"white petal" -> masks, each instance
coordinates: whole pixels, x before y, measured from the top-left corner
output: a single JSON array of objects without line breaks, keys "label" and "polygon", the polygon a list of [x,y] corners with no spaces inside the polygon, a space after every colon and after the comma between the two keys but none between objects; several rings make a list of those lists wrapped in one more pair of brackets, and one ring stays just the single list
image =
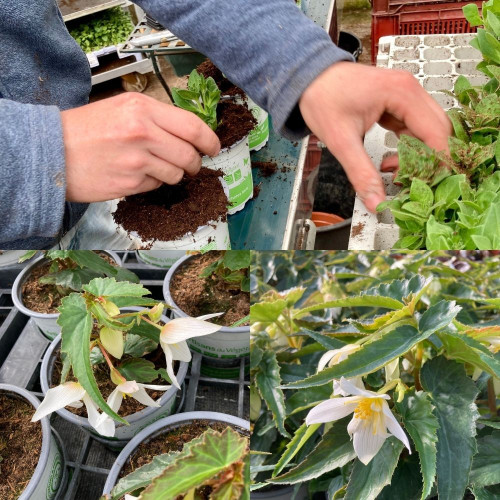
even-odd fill
[{"label": "white petal", "polygon": [[65,406],[73,408],[78,409],[83,407],[83,403],[79,401],[72,403]]},{"label": "white petal", "polygon": [[167,391],[172,386],[168,385],[160,385],[142,384],[138,384],[138,385],[147,389],[162,391]]},{"label": "white petal", "polygon": [[404,444],[411,454],[411,450],[410,446],[409,441],[404,431],[386,403],[384,401],[383,406],[383,411],[385,418],[385,424],[390,433],[398,439]]},{"label": "white petal", "polygon": [[110,395],[107,400],[108,406],[116,413],[119,409],[121,405],[123,398],[123,394],[117,386]]},{"label": "white petal", "polygon": [[139,500],[139,497],[131,496],[133,495],[126,494],[124,498],[124,500]]},{"label": "white petal", "polygon": [[385,371],[386,383],[387,383],[398,378],[399,378],[400,374],[399,367],[399,358],[396,358],[385,366]]},{"label": "white petal", "polygon": [[164,351],[166,359],[166,367],[167,373],[174,386],[180,389],[180,386],[176,378],[173,368],[173,361],[172,352],[168,344],[162,342],[160,337],[160,344]]},{"label": "white petal", "polygon": [[379,451],[388,435],[385,433],[380,433],[374,432],[371,424],[371,420],[364,420],[358,427],[354,434],[353,441],[354,449],[360,461],[366,466]]},{"label": "white petal", "polygon": [[325,367],[336,354],[337,354],[338,350],[330,350],[323,354],[318,363],[317,372],[318,372],[322,371]]},{"label": "white petal", "polygon": [[147,394],[146,390],[142,387],[140,387],[138,391],[133,394],[132,397],[144,405],[152,407],[160,407],[161,405],[156,402]]},{"label": "white petal", "polygon": [[202,336],[214,333],[221,329],[222,326],[211,323],[194,318],[177,318],[172,320],[163,326],[160,338],[162,342],[170,344],[175,343],[195,337]]},{"label": "white petal", "polygon": [[67,382],[56,387],[49,389],[46,394],[44,399],[36,411],[32,419],[33,422],[37,421],[49,414],[55,411],[63,408],[68,405],[74,404],[82,399],[86,392],[80,384],[76,382]]},{"label": "white petal", "polygon": [[98,422],[100,415],[98,407],[94,401],[86,393],[83,400],[87,410],[88,420],[90,425],[95,428]]},{"label": "white petal", "polygon": [[110,437],[115,437],[115,422],[112,418],[105,414],[103,414],[100,418],[95,427],[94,427],[99,434],[103,436]]},{"label": "white petal", "polygon": [[213,313],[200,316],[195,319],[202,320],[206,320],[221,316],[226,313],[222,312],[218,312],[220,313]]},{"label": "white petal", "polygon": [[340,383],[340,388],[347,393],[352,395],[361,396],[365,398],[376,398],[391,399],[387,394],[378,394],[372,391],[367,391],[369,390],[364,389],[364,386],[361,381],[360,387],[353,383],[353,379],[347,379],[341,376]]},{"label": "white petal", "polygon": [[[338,380],[333,380],[334,395],[338,395],[347,396],[349,395],[349,393],[343,390]],[[357,376],[346,380],[348,380],[351,383],[356,387],[362,390],[364,390],[364,385],[361,376]]]},{"label": "white petal", "polygon": [[139,386],[135,380],[131,380],[133,381],[127,381],[123,383],[118,385],[117,388],[121,393],[126,394],[133,394],[139,390]]},{"label": "white petal", "polygon": [[188,362],[191,361],[192,357],[191,352],[186,342],[182,341],[174,344],[169,344],[170,350],[171,348],[172,356],[173,360],[176,360]]},{"label": "white petal", "polygon": [[345,398],[334,398],[320,403],[307,414],[306,419],[306,424],[309,425],[316,423],[324,423],[340,419],[348,415],[353,412],[359,400],[359,397],[349,397]]}]

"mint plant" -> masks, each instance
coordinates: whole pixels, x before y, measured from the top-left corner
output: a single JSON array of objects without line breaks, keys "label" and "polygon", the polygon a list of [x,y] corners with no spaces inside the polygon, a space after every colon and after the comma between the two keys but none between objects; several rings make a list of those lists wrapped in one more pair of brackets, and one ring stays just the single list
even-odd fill
[{"label": "mint plant", "polygon": [[[162,324],[161,319],[164,307],[162,303],[147,297],[151,293],[139,283],[119,282],[112,278],[96,278],[82,286],[82,291],[63,298],[58,323],[62,329],[61,351],[63,362],[60,385],[50,389],[33,417],[33,422],[65,406],[86,406],[89,424],[102,435],[112,437],[115,433],[115,421],[129,425],[118,413],[124,397],[132,397],[147,406],[160,406],[147,394],[146,390],[167,391],[171,385],[150,385],[159,378],[180,388],[173,367],[174,360],[191,361],[191,354],[185,340],[191,337],[210,334],[219,330],[220,326],[195,318],[178,318]],[[116,387],[105,401],[95,379],[93,366],[104,363],[109,372],[109,377]],[[143,358],[160,347],[164,350],[167,369],[157,369],[154,363]],[[138,312],[120,312],[123,307],[142,307]],[[71,373],[73,380],[67,380]]]},{"label": "mint plant", "polygon": [[210,126],[215,131],[217,127],[217,105],[220,99],[220,91],[212,77],[206,78],[194,69],[189,76],[188,85],[188,90],[176,88],[172,88],[172,94],[175,105],[181,108],[192,112]]},{"label": "mint plant", "polygon": [[490,0],[483,4],[482,18],[475,3],[464,7],[464,13],[472,26],[483,26],[470,44],[482,52],[483,60],[476,67],[488,76],[489,80],[484,86],[473,86],[464,75],[459,76],[450,95],[458,101],[460,107],[448,111],[455,135],[449,139],[450,156],[435,152],[417,139],[403,135],[398,145],[399,171],[395,179],[403,188],[393,200],[386,201],[377,206],[377,211],[390,209],[400,229],[400,238],[394,247],[412,249],[500,249],[500,143],[499,139],[500,123],[500,3],[496,0]]},{"label": "mint plant", "polygon": [[[245,481],[245,458],[248,452],[248,439],[228,426],[222,433],[209,429],[200,436],[185,444],[181,451],[174,451],[154,457],[152,462],[138,468],[120,480],[109,495],[101,500],[120,500],[125,494],[127,499],[156,500],[160,498],[207,498],[211,500],[236,499],[244,500],[249,499],[248,485]],[[199,497],[199,489],[209,485],[211,491],[209,497]]]},{"label": "mint plant", "polygon": [[500,446],[499,418],[500,373],[499,256],[471,252],[462,254],[435,251],[404,254],[387,253],[321,252],[312,259],[299,255],[293,267],[284,272],[285,256],[257,257],[251,273],[257,294],[252,308],[251,369],[251,418],[253,422],[251,468],[254,491],[272,485],[308,486],[309,494],[328,492],[328,498],[365,498],[376,499],[411,498],[463,498],[468,489],[477,498],[494,498],[500,492],[500,478],[495,450]]}]

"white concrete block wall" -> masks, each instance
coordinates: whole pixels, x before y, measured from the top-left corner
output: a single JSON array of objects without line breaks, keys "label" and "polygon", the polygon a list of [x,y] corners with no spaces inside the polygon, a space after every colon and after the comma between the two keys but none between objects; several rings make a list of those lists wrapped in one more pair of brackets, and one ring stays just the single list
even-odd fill
[{"label": "white concrete block wall", "polygon": [[[379,42],[379,52],[377,56],[377,66],[409,71],[418,79],[420,83],[440,105],[445,111],[457,105],[456,100],[441,91],[452,90],[455,82],[459,75],[464,75],[475,85],[481,85],[487,81],[487,77],[475,69],[481,58],[480,52],[470,46],[470,40],[476,35],[470,34],[456,34],[454,35],[442,35],[400,36],[382,37]],[[399,230],[389,210],[376,214],[370,213],[360,199],[356,197],[353,214],[349,244],[349,250],[373,250],[390,249],[399,238]],[[376,125],[365,135],[365,148],[377,168],[385,157],[396,153],[398,140],[395,134]],[[395,196],[400,189],[392,183],[392,174],[382,174],[388,200]]]}]

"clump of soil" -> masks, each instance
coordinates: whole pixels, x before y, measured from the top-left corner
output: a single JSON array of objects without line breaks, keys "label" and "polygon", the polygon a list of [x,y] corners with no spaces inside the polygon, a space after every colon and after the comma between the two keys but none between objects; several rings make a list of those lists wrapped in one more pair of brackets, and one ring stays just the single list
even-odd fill
[{"label": "clump of soil", "polygon": [[[62,287],[52,284],[45,284],[40,282],[40,279],[50,273],[51,261],[48,261],[33,270],[23,285],[22,290],[22,300],[24,305],[29,309],[36,312],[47,314],[51,314],[58,313],[58,308],[61,304],[62,299],[74,290]],[[118,266],[110,255],[101,252],[97,252],[105,261],[114,266]],[[62,264],[59,264],[59,270],[63,270]]]},{"label": "clump of soil", "polygon": [[352,228],[351,232],[351,236],[354,237],[355,237],[362,233],[363,230],[365,225],[363,224],[365,223],[358,223]]},{"label": "clump of soil", "polygon": [[[103,363],[93,366],[93,371],[99,389],[105,400],[117,386],[110,380],[109,368],[106,363]],[[118,414],[123,417],[129,416],[146,408],[146,406],[140,403],[132,397],[123,398]],[[166,368],[165,354],[160,347],[143,358],[155,363],[155,369]],[[51,388],[60,384],[62,368],[62,361],[60,355],[60,351],[58,351],[52,374],[51,383]],[[86,418],[88,417],[85,405],[80,408],[66,407],[67,410],[76,415]],[[166,391],[145,390],[154,401],[158,400]],[[157,385],[169,385],[163,378],[158,378],[149,384]],[[67,378],[67,381],[78,381],[71,373]],[[174,362],[174,372],[177,373],[179,366],[179,361]],[[123,361],[131,356],[124,356]]]},{"label": "clump of soil", "polygon": [[252,163],[252,167],[258,169],[262,177],[267,178],[273,175],[277,172],[278,168],[276,162],[269,162],[255,161],[253,162]]},{"label": "clump of soil", "polygon": [[207,278],[201,278],[200,275],[205,268],[221,257],[222,252],[213,251],[202,255],[197,255],[189,259],[179,268],[170,281],[170,292],[175,303],[186,313],[192,317],[196,317],[207,314],[226,311],[224,315],[211,319],[211,322],[224,326],[229,326],[248,315],[250,310],[250,293],[239,290],[229,289],[226,283],[220,278],[213,275]]},{"label": "clump of soil", "polygon": [[217,107],[218,126],[215,132],[221,143],[221,148],[224,149],[232,146],[245,137],[257,126],[257,121],[246,104],[239,104],[229,101],[221,101]]},{"label": "clump of soil", "polygon": [[123,227],[129,233],[136,232],[143,241],[172,241],[183,237],[188,233],[195,233],[199,227],[220,219],[226,221],[228,200],[220,181],[223,172],[202,167],[195,177],[185,176],[181,182],[174,186],[165,184],[155,190],[145,193],[129,196],[119,202],[117,209],[113,215],[115,222]]},{"label": "clump of soil", "polygon": [[206,78],[212,77],[217,85],[221,92],[221,96],[244,96],[245,94],[243,90],[235,85],[227,79],[219,69],[214,65],[210,59],[207,59],[196,68],[197,72],[204,76]]},{"label": "clump of soil", "polygon": [[254,185],[253,194],[253,198],[254,200],[257,199],[260,193],[261,189],[261,183]]},{"label": "clump of soil", "polygon": [[31,423],[31,419],[34,413],[34,408],[30,403],[24,400],[9,396],[5,393],[0,393],[0,475],[2,479],[0,483],[0,499],[5,500],[16,500],[28,484],[37,466],[42,446],[42,428],[40,422]]}]

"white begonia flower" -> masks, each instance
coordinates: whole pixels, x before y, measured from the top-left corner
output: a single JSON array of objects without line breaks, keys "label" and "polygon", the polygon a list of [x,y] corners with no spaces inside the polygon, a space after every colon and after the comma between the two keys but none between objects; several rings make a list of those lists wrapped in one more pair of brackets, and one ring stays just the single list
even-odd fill
[{"label": "white begonia flower", "polygon": [[399,358],[397,358],[385,365],[385,373],[386,383],[388,383],[392,381],[400,378],[399,362]]},{"label": "white begonia flower", "polygon": [[223,327],[203,320],[219,316],[225,313],[216,313],[195,318],[177,318],[170,321],[162,327],[160,338],[160,344],[166,356],[166,368],[168,375],[175,386],[180,390],[180,386],[176,378],[173,368],[173,361],[176,360],[188,362],[193,358],[185,340],[195,337],[207,335],[214,333],[220,330]]},{"label": "white begonia flower", "polygon": [[386,394],[380,394],[357,387],[348,380],[342,377],[340,381],[341,390],[353,396],[335,398],[322,402],[310,411],[306,418],[306,425],[336,421],[354,412],[353,418],[348,425],[347,430],[352,439],[356,455],[363,464],[367,465],[378,452],[387,438],[392,435],[401,441],[411,453],[410,445],[407,436],[389,408],[387,401],[391,398]]},{"label": "white begonia flower", "polygon": [[82,407],[82,400],[86,407],[89,424],[97,431],[102,434],[99,421],[101,416],[98,406],[90,397],[82,386],[77,382],[66,382],[47,391],[44,399],[36,411],[31,422],[37,421],[53,412],[68,406],[78,408]]},{"label": "white begonia flower", "polygon": [[124,496],[124,500],[139,500],[139,497],[132,496],[132,495],[127,494]]},{"label": "white begonia flower", "polygon": [[[168,385],[155,385],[138,383],[135,380],[131,381],[126,381],[118,385],[109,396],[107,400],[108,406],[117,414],[124,397],[132,397],[145,406],[154,407],[160,407],[161,405],[152,399],[147,393],[145,389],[164,391],[168,390],[172,386]],[[105,436],[114,437],[115,433],[115,422],[111,417],[106,414],[101,414],[98,424],[100,433]]]},{"label": "white begonia flower", "polygon": [[[317,372],[323,370],[326,366],[331,367],[347,359],[350,354],[359,350],[361,346],[357,344],[345,344],[342,348],[328,351],[320,358],[318,365]],[[334,395],[340,395],[345,396],[347,395],[340,386],[339,380],[333,379],[333,385]],[[348,379],[348,380],[353,383],[356,387],[364,389],[361,375]]]}]

